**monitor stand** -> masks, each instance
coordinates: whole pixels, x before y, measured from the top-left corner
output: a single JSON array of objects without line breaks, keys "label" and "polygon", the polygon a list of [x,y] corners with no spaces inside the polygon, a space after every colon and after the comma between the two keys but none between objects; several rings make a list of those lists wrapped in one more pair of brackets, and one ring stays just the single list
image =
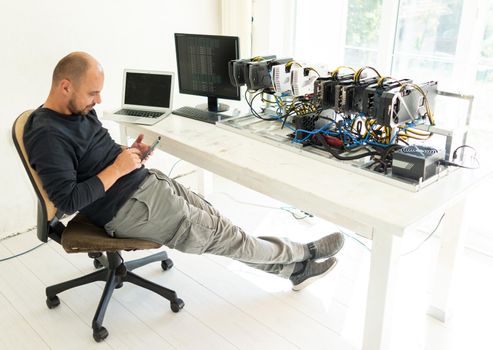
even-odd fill
[{"label": "monitor stand", "polygon": [[216,97],[208,97],[208,103],[206,104],[200,104],[196,106],[196,108],[213,112],[225,112],[225,111],[229,110],[229,105],[221,103],[218,103],[218,98]]}]

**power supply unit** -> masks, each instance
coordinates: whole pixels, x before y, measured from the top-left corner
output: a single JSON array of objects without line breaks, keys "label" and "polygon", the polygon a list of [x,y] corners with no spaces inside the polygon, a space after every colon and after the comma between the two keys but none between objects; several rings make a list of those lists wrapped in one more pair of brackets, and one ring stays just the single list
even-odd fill
[{"label": "power supply unit", "polygon": [[425,180],[437,174],[438,171],[439,161],[444,158],[444,151],[430,147],[421,145],[412,145],[404,147],[393,153],[392,168],[392,175],[414,180],[419,181],[420,177]]}]

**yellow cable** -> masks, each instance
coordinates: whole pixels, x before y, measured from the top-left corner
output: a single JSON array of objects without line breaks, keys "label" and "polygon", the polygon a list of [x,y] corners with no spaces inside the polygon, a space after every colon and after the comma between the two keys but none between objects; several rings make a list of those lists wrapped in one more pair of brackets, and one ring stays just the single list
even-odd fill
[{"label": "yellow cable", "polygon": [[420,130],[412,129],[414,128],[410,128],[406,130],[409,132],[417,135],[424,136],[426,136],[430,134],[431,133],[425,132],[421,132]]},{"label": "yellow cable", "polygon": [[320,73],[318,71],[311,67],[307,67],[307,69],[310,71],[314,71],[320,78]]},{"label": "yellow cable", "polygon": [[425,107],[428,118],[431,125],[435,125],[435,121],[433,113],[431,110],[428,99],[426,94],[422,89],[421,87],[413,83],[406,83],[401,86],[400,90],[401,94],[408,85],[416,90],[423,96],[424,100]]},{"label": "yellow cable", "polygon": [[299,65],[297,66],[302,67],[302,65],[297,62],[293,60],[292,60],[288,62],[287,62],[285,66],[288,68],[292,66],[294,64]]},{"label": "yellow cable", "polygon": [[331,75],[333,76],[331,77],[337,77],[338,75],[339,70],[343,68],[345,68],[349,69],[355,73],[357,72],[351,67],[343,65],[342,65],[340,66],[339,66],[333,71]]},{"label": "yellow cable", "polygon": [[354,81],[357,83],[359,83],[360,76],[363,71],[367,69],[371,69],[372,70],[376,73],[378,77],[381,77],[380,73],[374,68],[370,66],[365,66],[357,70],[354,76]]},{"label": "yellow cable", "polygon": [[382,76],[384,77],[380,77],[380,78],[377,82],[377,84],[379,87],[382,86],[384,81],[387,80],[391,79],[392,80],[396,82],[400,85],[402,86],[402,84],[400,80],[387,76]]}]

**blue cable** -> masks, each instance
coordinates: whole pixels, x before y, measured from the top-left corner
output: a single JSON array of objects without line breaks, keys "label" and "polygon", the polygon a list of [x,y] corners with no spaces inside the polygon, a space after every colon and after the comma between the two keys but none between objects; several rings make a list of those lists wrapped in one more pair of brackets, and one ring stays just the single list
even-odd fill
[{"label": "blue cable", "polygon": [[[310,131],[302,129],[296,129],[295,132],[295,138],[293,138],[292,142],[296,142],[301,143],[305,141],[312,136],[319,133],[324,133],[326,128],[330,127],[331,124],[333,124],[333,122],[329,122],[322,127],[316,130]],[[302,132],[307,134],[309,134],[299,141],[297,138],[297,132]]]},{"label": "blue cable", "polygon": [[[396,141],[397,133],[394,135],[388,144],[378,142],[371,139],[371,132],[375,125],[371,125],[365,136],[360,139],[351,132],[349,130],[356,119],[344,118],[337,123],[333,121],[331,121],[318,129],[310,131],[303,129],[297,129],[291,126],[293,124],[286,123],[281,114],[281,109],[283,109],[276,98],[276,103],[278,107],[276,111],[277,115],[272,117],[279,122],[284,123],[284,125],[294,133],[294,138],[290,141],[293,143],[303,143],[316,134],[324,134],[342,139],[346,149],[349,150],[360,146],[369,145],[387,148]],[[337,126],[337,131],[326,130],[334,124]],[[307,135],[302,138],[298,138],[298,133],[303,133]],[[411,123],[406,123],[407,127],[411,127]],[[360,116],[356,116],[357,119]]]}]

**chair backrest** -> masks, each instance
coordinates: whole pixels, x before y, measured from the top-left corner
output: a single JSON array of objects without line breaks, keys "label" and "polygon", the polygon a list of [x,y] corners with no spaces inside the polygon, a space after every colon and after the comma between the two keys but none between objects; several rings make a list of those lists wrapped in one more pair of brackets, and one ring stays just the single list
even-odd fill
[{"label": "chair backrest", "polygon": [[56,219],[57,210],[53,203],[49,199],[47,194],[43,187],[40,177],[34,169],[30,166],[27,153],[25,147],[23,138],[25,125],[33,110],[27,110],[20,115],[14,122],[12,130],[12,135],[14,143],[25,169],[32,184],[35,192],[38,198],[38,215],[37,224],[38,238],[46,243],[49,233],[49,226],[53,219]]}]

